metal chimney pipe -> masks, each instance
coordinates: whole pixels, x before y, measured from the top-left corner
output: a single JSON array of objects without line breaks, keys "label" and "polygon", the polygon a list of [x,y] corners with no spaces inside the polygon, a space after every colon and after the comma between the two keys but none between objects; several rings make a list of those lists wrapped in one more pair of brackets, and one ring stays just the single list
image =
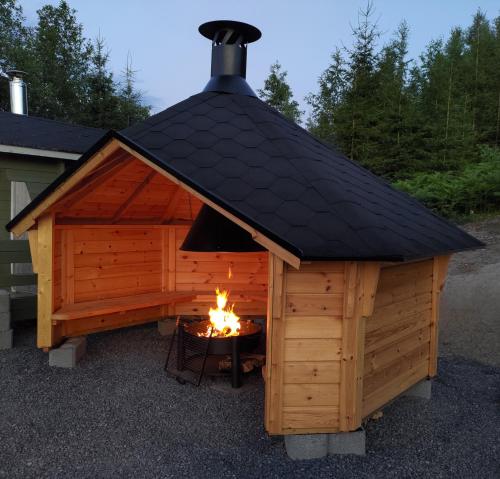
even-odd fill
[{"label": "metal chimney pipe", "polygon": [[28,113],[27,87],[25,81],[24,83],[23,76],[27,74],[22,71],[13,69],[6,72],[9,78],[10,101],[11,107],[11,112],[16,114],[27,115]]},{"label": "metal chimney pipe", "polygon": [[255,26],[240,22],[225,20],[219,20],[201,24],[198,30],[201,34],[212,41],[211,78],[203,91],[211,91],[241,94],[251,96],[256,96],[246,81],[247,45],[261,38],[261,33]]}]

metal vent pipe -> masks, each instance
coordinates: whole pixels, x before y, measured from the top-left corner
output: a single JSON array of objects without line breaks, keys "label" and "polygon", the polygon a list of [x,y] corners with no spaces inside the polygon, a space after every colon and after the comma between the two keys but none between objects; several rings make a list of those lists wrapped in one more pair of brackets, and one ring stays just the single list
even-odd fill
[{"label": "metal vent pipe", "polygon": [[27,86],[23,79],[25,72],[18,70],[10,70],[6,72],[8,76],[9,80],[10,100],[11,108],[11,112],[16,114],[27,115],[28,113]]}]

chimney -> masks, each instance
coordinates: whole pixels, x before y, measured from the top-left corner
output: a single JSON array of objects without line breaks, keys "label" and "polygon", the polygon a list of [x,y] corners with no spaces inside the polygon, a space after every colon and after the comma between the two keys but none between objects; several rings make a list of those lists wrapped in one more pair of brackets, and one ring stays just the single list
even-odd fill
[{"label": "chimney", "polygon": [[26,84],[23,79],[25,72],[18,70],[13,69],[6,72],[8,76],[9,80],[10,98],[11,108],[11,112],[17,114],[28,115],[27,89]]},{"label": "chimney", "polygon": [[203,91],[209,91],[240,94],[250,96],[256,96],[246,81],[246,69],[247,45],[257,40],[262,36],[260,30],[253,26],[242,22],[222,20],[203,23],[198,29],[201,34],[212,41],[211,78],[205,87]]}]

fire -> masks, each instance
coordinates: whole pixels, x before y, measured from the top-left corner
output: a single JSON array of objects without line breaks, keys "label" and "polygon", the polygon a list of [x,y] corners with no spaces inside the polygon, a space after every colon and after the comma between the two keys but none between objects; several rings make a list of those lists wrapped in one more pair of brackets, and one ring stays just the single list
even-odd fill
[{"label": "fire", "polygon": [[[229,306],[228,304],[229,292],[225,290],[220,290],[217,287],[216,292],[216,298],[217,308],[210,308],[209,313],[210,322],[212,327],[212,337],[219,336],[238,336],[241,325],[239,321],[240,318],[233,312],[234,304]],[[210,331],[208,331],[206,335],[210,335]]]}]

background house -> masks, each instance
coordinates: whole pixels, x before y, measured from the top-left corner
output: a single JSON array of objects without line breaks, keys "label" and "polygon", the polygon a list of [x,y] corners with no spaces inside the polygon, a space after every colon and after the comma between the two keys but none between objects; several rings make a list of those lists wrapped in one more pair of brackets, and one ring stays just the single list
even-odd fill
[{"label": "background house", "polygon": [[[0,221],[3,226],[7,223],[69,165],[102,136],[103,130],[35,117],[28,116],[24,82],[17,71],[10,74],[11,106],[12,112],[0,112]],[[36,278],[32,271],[27,237],[23,236],[15,240],[4,228],[0,228],[0,288],[9,291],[11,320],[34,318],[36,314]]]}]

